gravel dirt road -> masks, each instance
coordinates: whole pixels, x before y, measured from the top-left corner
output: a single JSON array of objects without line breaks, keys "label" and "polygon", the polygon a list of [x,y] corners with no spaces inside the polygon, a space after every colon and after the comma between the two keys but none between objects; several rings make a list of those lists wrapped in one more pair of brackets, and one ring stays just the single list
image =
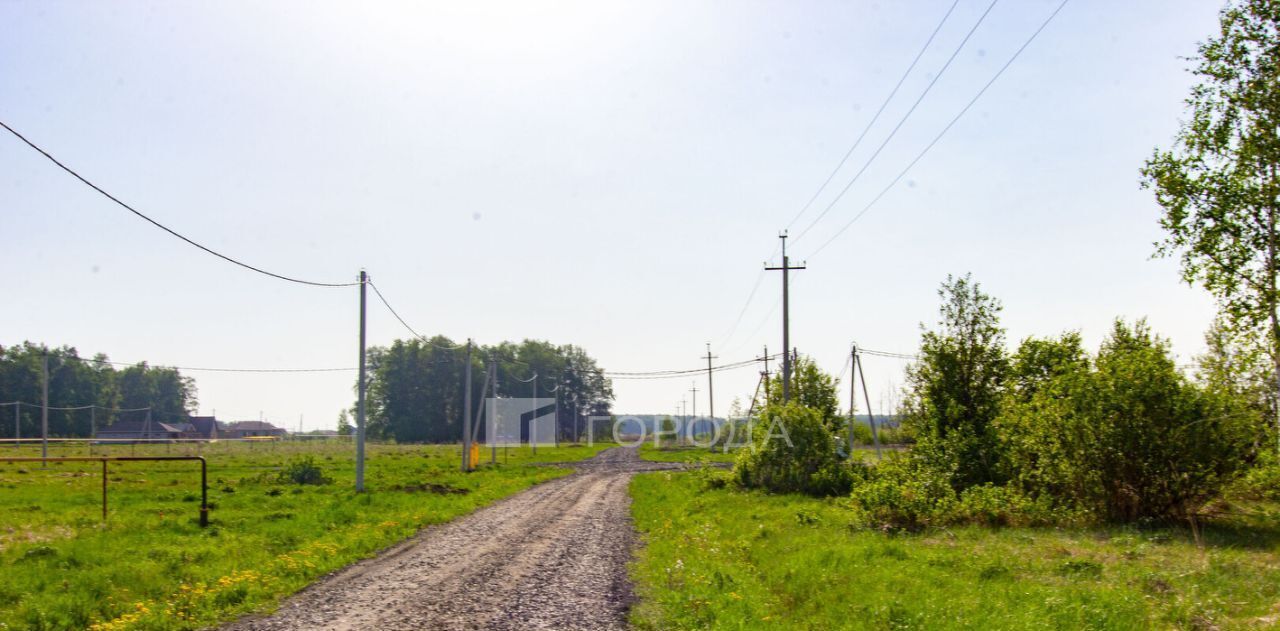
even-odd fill
[{"label": "gravel dirt road", "polygon": [[626,569],[635,540],[629,513],[628,482],[635,472],[681,468],[679,464],[640,461],[634,448],[614,448],[574,465],[577,473],[542,484],[446,524],[427,529],[414,538],[378,556],[336,572],[285,601],[275,615],[243,619],[224,628],[231,631],[298,629],[624,629],[632,595]]}]

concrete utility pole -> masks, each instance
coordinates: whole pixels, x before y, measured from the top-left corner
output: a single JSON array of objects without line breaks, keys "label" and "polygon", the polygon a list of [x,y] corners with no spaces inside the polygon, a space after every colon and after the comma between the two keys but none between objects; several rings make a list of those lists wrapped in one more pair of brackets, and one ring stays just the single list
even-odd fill
[{"label": "concrete utility pole", "polygon": [[463,431],[463,449],[461,471],[466,472],[471,471],[470,454],[471,449],[472,419],[471,415],[472,403],[472,340],[468,337],[467,346],[464,385],[464,406],[462,427]]},{"label": "concrete utility pole", "polygon": [[366,369],[366,287],[368,280],[367,273],[361,269],[359,276],[360,299],[359,322],[359,336],[358,393],[356,426],[356,456],[355,487],[357,492],[364,492],[365,446],[366,408],[366,392],[367,388]]},{"label": "concrete utility pole", "polygon": [[869,393],[865,380],[865,372],[862,368],[859,355],[855,353],[854,359],[861,381],[868,410],[869,422],[875,448],[878,459],[882,457],[876,422],[870,406]]},{"label": "concrete utility pole", "polygon": [[[496,413],[492,419],[486,414],[487,429],[486,434],[486,438],[491,446],[491,465],[496,465],[497,439],[496,441],[497,427]],[[491,399],[496,399],[498,390],[497,381],[497,360],[494,356],[490,361],[490,369]],[[486,400],[486,409],[496,411],[496,402],[492,406]]]},{"label": "concrete utility pole", "polygon": [[716,358],[711,354],[710,343],[707,341],[707,356],[708,394],[709,416],[713,425],[715,421],[714,410],[713,372],[712,367],[712,360]]},{"label": "concrete utility pole", "polygon": [[857,372],[857,348],[855,343],[851,347],[850,399],[848,437],[848,445],[850,457],[853,455],[855,446],[854,432],[854,428],[856,421],[855,413],[856,405],[856,381],[855,377]]},{"label": "concrete utility pole", "polygon": [[561,429],[560,420],[560,388],[564,378],[562,373],[561,379],[551,390],[555,398],[554,436],[554,444],[557,449],[560,445]]},{"label": "concrete utility pole", "polygon": [[537,451],[537,420],[536,415],[538,408],[538,402],[537,387],[538,375],[535,371],[531,380],[532,388],[532,397],[535,408],[535,417],[531,419],[529,427],[530,442],[532,447],[532,454],[536,456]]},{"label": "concrete utility pole", "polygon": [[806,269],[806,265],[791,266],[786,251],[786,244],[787,234],[784,230],[779,236],[782,250],[782,265],[778,267],[764,267],[768,271],[782,271],[783,307],[783,340],[784,358],[782,370],[783,388],[783,402],[787,403],[790,399],[791,358],[787,353],[790,348],[789,331],[789,271],[794,270],[801,270]]},{"label": "concrete utility pole", "polygon": [[[48,355],[47,351],[43,354],[42,371],[42,458],[47,458],[48,436],[49,389],[49,376]],[[47,466],[47,462],[42,462],[42,468]]]}]

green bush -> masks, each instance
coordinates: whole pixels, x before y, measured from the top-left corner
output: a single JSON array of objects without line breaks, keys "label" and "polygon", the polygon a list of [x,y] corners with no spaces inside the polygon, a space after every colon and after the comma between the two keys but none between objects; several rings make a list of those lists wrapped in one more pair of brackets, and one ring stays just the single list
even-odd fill
[{"label": "green bush", "polygon": [[1260,501],[1280,501],[1280,460],[1272,450],[1267,449],[1258,460],[1231,488],[1226,494],[1233,499]]},{"label": "green bush", "polygon": [[1197,386],[1178,371],[1166,341],[1150,333],[1144,322],[1130,326],[1118,320],[1092,366],[1081,364],[1049,377],[1026,397],[1007,396],[995,425],[1004,458],[1003,467],[1015,486],[1033,497],[1044,497],[1114,521],[1187,520],[1245,471],[1254,457],[1259,418],[1240,399],[1218,390]]},{"label": "green bush", "polygon": [[904,530],[915,531],[931,526],[945,525],[954,521],[953,515],[958,501],[950,482],[950,475],[921,465],[919,460],[903,457],[891,457],[875,467],[867,478],[856,483],[850,495],[850,505],[859,521],[868,526],[885,530]]},{"label": "green bush", "polygon": [[961,493],[949,521],[956,523],[977,524],[992,527],[1013,527],[1063,525],[1089,521],[1086,514],[1054,506],[1049,497],[1032,498],[1011,485],[1001,486],[988,484],[968,488]]},{"label": "green bush", "polygon": [[842,462],[837,458],[835,440],[820,412],[793,402],[786,405],[773,405],[766,408],[760,420],[753,427],[751,445],[741,450],[735,463],[734,474],[740,485],[749,488],[758,488],[776,492],[795,492],[818,496],[841,495],[849,492],[854,476],[851,465]]},{"label": "green bush", "polygon": [[278,473],[278,482],[302,485],[324,485],[332,483],[332,479],[324,475],[323,471],[312,456],[308,455],[291,461]]}]

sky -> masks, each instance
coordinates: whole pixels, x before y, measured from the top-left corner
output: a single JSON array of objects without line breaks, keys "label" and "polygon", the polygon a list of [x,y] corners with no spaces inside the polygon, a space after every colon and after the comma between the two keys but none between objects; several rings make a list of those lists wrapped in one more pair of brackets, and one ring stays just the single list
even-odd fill
[{"label": "sky", "polygon": [[[100,186],[158,221],[216,250],[277,273],[323,282],[350,282],[364,268],[402,317],[419,332],[484,343],[531,338],[581,345],[612,372],[704,367],[707,342],[722,364],[781,348],[780,274],[761,269],[778,261],[778,233],[790,227],[789,254],[807,269],[792,273],[791,344],[839,375],[851,345],[906,354],[918,348],[921,325],[936,322],[940,282],[967,272],[1001,302],[1009,342],[1076,329],[1096,349],[1116,317],[1147,319],[1185,363],[1199,353],[1215,307],[1203,290],[1180,283],[1176,259],[1153,259],[1160,209],[1139,183],[1142,161],[1174,138],[1192,79],[1186,58],[1215,30],[1218,2],[1071,0],[1003,74],[898,183],[870,204],[999,70],[1058,4],[1057,0],[959,0],[915,68],[826,191],[793,222],[868,123],[955,0],[806,2],[483,2],[452,3],[184,2],[0,2],[0,119]],[[343,368],[358,365],[358,289],[298,286],[235,267],[173,238],[84,186],[10,135],[0,138],[0,343],[43,342],[127,362],[219,368]],[[289,428],[330,428],[353,399],[351,373],[270,374],[189,372],[197,379],[200,412],[231,420],[265,417]],[[619,413],[668,413],[696,397],[699,415],[707,413],[707,378],[613,382]],[[873,412],[890,409],[902,394],[904,360],[865,356]],[[750,367],[715,374],[716,414],[751,395],[759,375]],[[410,334],[370,295],[368,344],[381,346]],[[938,72],[985,11],[986,16],[940,77]],[[865,164],[865,171],[833,205],[832,200]]]}]

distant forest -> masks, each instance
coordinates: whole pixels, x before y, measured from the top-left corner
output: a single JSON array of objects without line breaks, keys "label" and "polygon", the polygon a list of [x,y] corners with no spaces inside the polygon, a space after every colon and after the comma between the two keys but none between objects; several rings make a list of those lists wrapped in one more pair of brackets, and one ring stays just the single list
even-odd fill
[{"label": "distant forest", "polygon": [[[20,345],[0,347],[0,405],[17,401],[33,405],[18,406],[18,424],[23,437],[40,436],[42,389],[42,363],[47,352],[49,371],[49,404],[51,408],[78,408],[98,406],[91,415],[90,409],[68,410],[51,409],[49,415],[49,435],[59,437],[86,437],[90,435],[92,421],[102,428],[120,420],[144,419],[147,412],[114,412],[120,409],[150,408],[152,420],[158,422],[184,422],[197,407],[195,380],[180,374],[177,369],[148,366],[145,362],[117,369],[104,354],[82,359],[74,347],[51,348],[26,341]],[[10,438],[15,434],[14,405],[0,406],[0,436]]]},{"label": "distant forest", "polygon": [[[397,341],[387,347],[374,347],[369,350],[368,436],[402,442],[454,442],[460,440],[467,352],[466,346],[441,335],[427,340]],[[490,346],[474,346],[471,353],[473,413],[483,404],[482,396],[488,361],[496,362],[498,396],[556,398],[560,403],[559,427],[563,438],[572,440],[576,426],[578,433],[585,432],[588,415],[610,415],[613,396],[611,381],[604,376],[595,360],[579,347],[572,345],[556,345],[542,340],[525,340],[519,343],[505,342]],[[353,410],[344,411],[339,421],[340,429],[349,428],[354,422]],[[481,426],[479,435],[483,440],[484,432]]]}]

